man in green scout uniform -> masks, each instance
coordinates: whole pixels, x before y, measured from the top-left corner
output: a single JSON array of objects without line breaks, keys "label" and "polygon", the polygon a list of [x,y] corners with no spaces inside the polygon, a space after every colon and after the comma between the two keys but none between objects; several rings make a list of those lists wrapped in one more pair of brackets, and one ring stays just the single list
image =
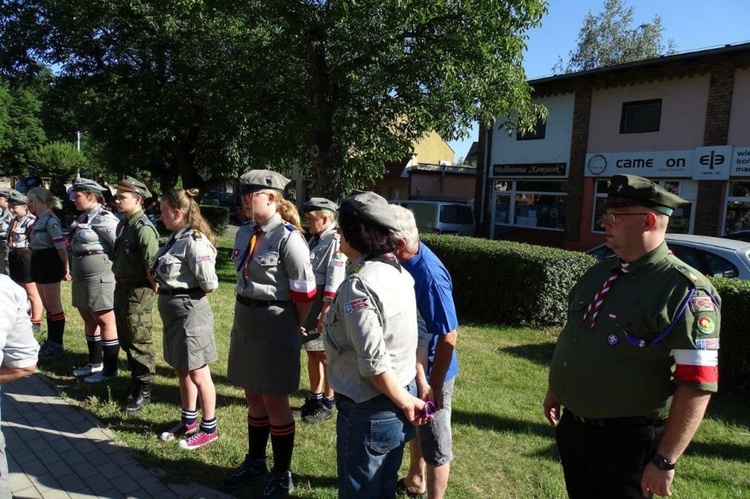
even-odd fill
[{"label": "man in green scout uniform", "polygon": [[562,462],[568,494],[572,497],[645,497],[670,495],[675,465],[693,437],[703,417],[712,392],[717,391],[720,314],[720,296],[704,276],[672,255],[663,240],[672,211],[686,201],[645,178],[629,175],[615,175],[610,181],[601,224],[606,231],[606,243],[619,258],[608,258],[591,268],[570,291],[567,323],[558,340],[550,368],[549,389],[543,405],[546,419],[556,427],[556,439]]},{"label": "man in green scout uniform", "polygon": [[126,353],[133,382],[128,394],[125,409],[127,415],[133,414],[151,401],[151,385],[155,376],[156,366],[151,334],[152,318],[152,300],[154,292],[147,273],[158,250],[158,235],[154,226],[145,215],[142,208],[143,200],[149,197],[150,193],[143,183],[131,177],[126,177],[117,185],[116,200],[117,207],[126,217],[118,225],[112,270],[116,278],[114,305],[118,335],[121,346]]}]

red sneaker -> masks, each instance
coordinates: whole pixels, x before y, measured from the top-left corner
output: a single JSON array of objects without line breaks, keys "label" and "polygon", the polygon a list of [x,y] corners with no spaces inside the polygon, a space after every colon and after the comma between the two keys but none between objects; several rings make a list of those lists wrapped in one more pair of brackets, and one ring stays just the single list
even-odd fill
[{"label": "red sneaker", "polygon": [[159,439],[163,441],[167,441],[172,440],[176,438],[193,434],[198,431],[198,423],[197,421],[191,424],[187,424],[181,421],[169,430],[164,432],[159,435]]},{"label": "red sneaker", "polygon": [[218,430],[211,433],[206,433],[202,431],[199,431],[193,435],[185,439],[180,441],[179,444],[182,449],[191,450],[197,449],[217,439],[218,439]]}]

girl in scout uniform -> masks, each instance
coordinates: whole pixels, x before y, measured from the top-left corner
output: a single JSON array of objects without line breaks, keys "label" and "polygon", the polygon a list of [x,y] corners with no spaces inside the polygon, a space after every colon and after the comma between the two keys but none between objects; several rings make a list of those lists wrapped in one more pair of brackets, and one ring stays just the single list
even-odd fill
[{"label": "girl in scout uniform", "polygon": [[302,206],[302,210],[305,214],[308,230],[312,235],[308,243],[313,271],[315,275],[317,291],[316,298],[304,324],[306,336],[302,337],[303,347],[307,353],[307,364],[310,383],[310,394],[299,411],[303,421],[312,425],[333,418],[333,391],[328,382],[326,371],[326,359],[321,335],[323,320],[331,304],[334,295],[344,277],[346,257],[339,251],[339,239],[335,218],[335,213],[338,207],[334,202],[324,198],[313,197]]},{"label": "girl in scout uniform", "polygon": [[48,339],[42,347],[39,356],[40,360],[58,355],[63,352],[63,337],[65,325],[65,315],[61,299],[61,280],[71,281],[66,244],[59,218],[53,213],[52,208],[61,209],[61,202],[44,187],[35,187],[27,193],[29,210],[37,216],[29,239],[31,251],[31,267],[32,279],[37,285],[47,317]]},{"label": "girl in scout uniform", "polygon": [[7,200],[8,196],[8,189],[0,189],[0,273],[4,274],[8,274],[8,266],[7,268],[8,256],[7,236],[11,221],[13,216],[9,209]]},{"label": "girl in scout uniform", "polygon": [[[214,320],[212,310],[206,295],[218,288],[218,278],[215,272],[216,253],[215,238],[210,227],[201,214],[195,198],[199,193],[198,189],[170,191],[160,198],[161,220],[173,233],[167,243],[157,253],[149,276],[158,287],[158,308],[163,324],[163,353],[166,362],[173,367],[179,379],[182,408],[180,422],[158,437],[162,440],[172,440],[183,436],[188,437],[178,442],[181,448],[189,450],[200,448],[218,438],[217,423],[215,414],[216,392],[208,364],[217,360],[214,338]],[[197,422],[197,401],[201,402],[202,418],[199,426]]]},{"label": "girl in scout uniform", "polygon": [[33,334],[38,335],[41,330],[42,302],[36,285],[33,281],[31,275],[31,252],[28,237],[36,217],[28,212],[27,197],[16,190],[11,190],[8,196],[9,208],[13,215],[8,233],[9,261],[9,275],[13,281],[22,286],[26,291],[31,307],[31,318]]},{"label": "girl in scout uniform", "polygon": [[94,383],[104,381],[117,374],[117,362],[119,351],[119,344],[113,307],[115,280],[112,270],[112,260],[118,220],[113,214],[104,208],[102,194],[104,188],[95,181],[83,178],[77,178],[72,185],[73,201],[78,211],[83,212],[72,225],[68,236],[72,257],[72,303],[79,311],[83,320],[89,355],[89,363],[73,371],[74,376],[85,377],[86,382]]},{"label": "girl in scout uniform", "polygon": [[[341,285],[324,320],[325,328],[324,342],[330,382],[336,392],[338,413],[337,430],[337,456],[339,498],[380,497],[396,497],[397,473],[400,467],[405,443],[414,436],[413,424],[423,424],[426,420],[423,411],[425,402],[416,397],[417,311],[413,279],[392,253],[396,246],[396,240],[392,232],[398,227],[386,200],[372,192],[359,192],[344,201],[339,209],[341,249],[350,262],[345,280]],[[373,453],[373,446],[381,450]]]},{"label": "girl in scout uniform", "polygon": [[[228,363],[228,378],[244,388],[248,404],[249,451],[243,464],[222,483],[227,489],[237,488],[252,480],[265,478],[262,497],[278,497],[289,493],[293,488],[290,469],[295,433],[295,425],[288,398],[299,387],[300,345],[301,327],[309,311],[316,289],[308,248],[299,226],[299,216],[294,205],[283,198],[283,191],[289,180],[278,173],[266,170],[253,170],[240,177],[240,193],[243,207],[255,223],[242,226],[236,236],[233,258],[237,272],[236,300]],[[272,472],[267,476],[265,455],[270,433],[274,460]]]}]

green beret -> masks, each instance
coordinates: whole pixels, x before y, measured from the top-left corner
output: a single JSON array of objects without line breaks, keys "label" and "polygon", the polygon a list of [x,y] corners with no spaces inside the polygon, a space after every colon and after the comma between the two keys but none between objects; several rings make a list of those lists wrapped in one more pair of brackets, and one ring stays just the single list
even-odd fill
[{"label": "green beret", "polygon": [[370,191],[356,191],[353,195],[343,201],[338,211],[345,214],[351,215],[366,224],[392,230],[398,230],[395,219],[392,214],[391,208],[387,201],[382,197],[375,193]]},{"label": "green beret", "polygon": [[128,192],[132,192],[139,195],[144,199],[151,197],[151,193],[148,189],[144,183],[130,176],[127,176],[121,180],[116,187],[116,189],[121,191]]},{"label": "green beret", "polygon": [[328,199],[319,197],[313,197],[302,205],[302,209],[303,213],[308,213],[313,211],[322,210],[327,210],[335,213],[338,209],[338,205],[334,202]]},{"label": "green beret", "polygon": [[689,202],[684,199],[672,193],[655,183],[645,178],[633,175],[622,174],[613,176],[608,183],[607,197],[603,208],[634,206],[644,206],[669,216],[673,213],[674,209]]},{"label": "green beret", "polygon": [[18,205],[27,205],[27,196],[14,189],[9,189],[7,198],[9,204]]},{"label": "green beret", "polygon": [[269,170],[252,170],[243,174],[240,178],[240,187],[239,191],[240,195],[255,192],[266,189],[274,190],[283,193],[290,180],[277,172]]},{"label": "green beret", "polygon": [[95,194],[102,194],[106,188],[102,186],[93,180],[80,177],[74,180],[72,187],[72,191],[86,191],[91,192]]}]

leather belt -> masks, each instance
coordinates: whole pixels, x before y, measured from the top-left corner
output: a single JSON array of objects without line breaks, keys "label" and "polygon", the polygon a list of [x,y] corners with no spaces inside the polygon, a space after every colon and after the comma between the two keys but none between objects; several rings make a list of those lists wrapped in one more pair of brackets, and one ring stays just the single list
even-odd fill
[{"label": "leather belt", "polygon": [[14,252],[25,253],[30,251],[31,250],[27,247],[23,248],[19,247],[20,248],[12,247],[9,249]]},{"label": "leather belt", "polygon": [[279,304],[284,303],[283,301],[279,300],[259,300],[250,298],[240,295],[236,295],[236,301],[241,304],[252,308],[263,307],[267,307]]},{"label": "leather belt", "polygon": [[566,409],[566,413],[570,415],[576,422],[587,425],[604,428],[619,428],[643,426],[656,425],[662,425],[666,422],[663,420],[641,417],[603,418],[605,419],[583,417],[575,414],[569,410]]},{"label": "leather belt", "polygon": [[101,250],[91,250],[89,251],[84,251],[76,252],[75,255],[79,257],[80,257],[103,254],[105,252]]},{"label": "leather belt", "polygon": [[181,288],[165,289],[160,287],[158,291],[159,296],[160,295],[172,296],[177,295],[185,295],[194,293],[199,292],[203,293],[203,289],[199,287],[189,288]]}]

